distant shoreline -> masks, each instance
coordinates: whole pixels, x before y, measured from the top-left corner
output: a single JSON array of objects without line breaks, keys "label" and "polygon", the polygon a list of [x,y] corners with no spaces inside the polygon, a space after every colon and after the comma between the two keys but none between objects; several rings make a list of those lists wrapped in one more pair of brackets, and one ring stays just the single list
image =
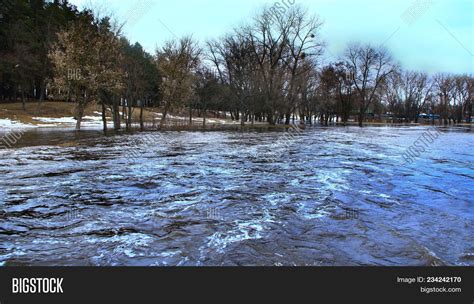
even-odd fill
[{"label": "distant shoreline", "polygon": [[[27,111],[22,110],[20,103],[0,103],[0,132],[8,132],[12,130],[35,130],[74,131],[75,125],[73,114],[75,104],[57,101],[44,102],[40,113],[36,113],[36,103],[27,103]],[[284,130],[300,124],[297,119],[294,124],[287,125],[281,124],[271,125],[265,122],[248,122],[243,126],[237,121],[231,120],[229,116],[221,117],[213,117],[209,111],[205,127],[203,126],[202,117],[193,116],[193,124],[189,126],[189,118],[177,113],[169,116],[168,124],[160,129],[160,109],[150,108],[145,108],[144,131],[240,131],[244,130],[273,131]],[[98,105],[92,105],[87,108],[82,131],[102,131],[103,124]],[[403,127],[432,126],[432,124],[422,123],[397,123],[370,121],[364,123],[364,127]],[[350,121],[345,124],[338,122],[324,126],[317,121],[310,125],[305,123],[304,128],[320,127],[325,128],[358,126],[358,121]],[[113,133],[125,132],[124,122],[121,129],[117,131],[113,130],[113,123],[111,117],[107,117],[108,132]],[[135,116],[131,130],[126,132],[140,132],[140,126]],[[446,125],[437,122],[434,126],[455,126],[468,127],[473,125],[468,123]],[[134,109],[134,115],[139,113],[139,109]]]}]

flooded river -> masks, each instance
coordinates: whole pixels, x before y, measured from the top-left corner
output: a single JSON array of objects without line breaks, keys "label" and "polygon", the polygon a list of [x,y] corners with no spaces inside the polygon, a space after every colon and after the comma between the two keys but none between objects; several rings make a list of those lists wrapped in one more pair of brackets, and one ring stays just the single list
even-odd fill
[{"label": "flooded river", "polygon": [[172,132],[104,136],[97,132],[85,132],[80,135],[66,131],[28,131],[13,149],[0,149],[0,265],[129,265],[133,266],[190,265],[308,265],[321,266],[346,265],[474,265],[474,134],[470,128],[445,128],[436,142],[412,164],[406,165],[401,155],[426,129],[422,127],[390,127],[311,128],[294,137],[282,139],[283,132]]}]

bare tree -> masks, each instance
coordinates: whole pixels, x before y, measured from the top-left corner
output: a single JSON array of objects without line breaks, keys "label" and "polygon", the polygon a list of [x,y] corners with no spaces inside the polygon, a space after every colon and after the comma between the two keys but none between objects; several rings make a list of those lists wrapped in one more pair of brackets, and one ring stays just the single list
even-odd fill
[{"label": "bare tree", "polygon": [[311,72],[316,68],[317,60],[322,54],[324,44],[320,35],[320,31],[323,24],[317,16],[310,16],[308,12],[297,7],[293,9],[289,10],[288,18],[289,22],[281,22],[281,26],[287,24],[289,28],[286,40],[288,52],[283,58],[284,66],[286,67],[288,75],[288,82],[287,92],[284,105],[285,109],[286,124],[289,124],[291,114],[295,111],[298,104],[297,100],[301,93],[301,89],[305,89],[302,85]]},{"label": "bare tree", "polygon": [[474,78],[471,76],[466,76],[465,79],[465,88],[467,93],[465,96],[464,112],[465,112],[469,123],[472,123],[473,112],[474,98]]},{"label": "bare tree", "polygon": [[377,49],[369,45],[362,46],[362,45],[355,44],[349,46],[346,51],[345,57],[345,61],[350,70],[353,84],[355,86],[359,107],[359,113],[358,118],[359,124],[362,128],[368,107],[375,101],[376,93],[387,76],[394,72],[395,66],[393,63],[391,55],[383,48]]},{"label": "bare tree", "polygon": [[338,76],[335,69],[332,65],[330,65],[323,68],[323,69],[319,74],[320,79],[318,88],[319,106],[319,112],[321,116],[321,123],[326,126],[329,126],[329,121],[336,111],[338,91],[338,87],[339,83]]},{"label": "bare tree", "polygon": [[409,71],[405,71],[401,76],[401,81],[405,106],[406,117],[412,121],[417,123],[422,110],[431,98],[434,83],[431,81],[426,73]]},{"label": "bare tree", "polygon": [[337,80],[337,89],[338,101],[337,110],[338,114],[341,118],[343,125],[347,124],[352,108],[354,93],[354,87],[352,81],[352,76],[349,69],[347,67],[343,62],[339,62],[334,65],[335,73]]},{"label": "bare tree", "polygon": [[403,112],[403,105],[401,71],[396,70],[388,76],[382,84],[383,88],[383,99],[386,105],[388,113],[386,113],[393,124],[395,119],[400,119]]},{"label": "bare tree", "polygon": [[453,94],[453,90],[455,87],[454,81],[452,76],[447,74],[437,74],[434,79],[436,92],[439,98],[439,102],[440,110],[441,114],[440,119],[442,119],[445,125],[449,124],[451,122],[452,100]]},{"label": "bare tree", "polygon": [[231,93],[236,99],[236,111],[235,115],[237,119],[241,118],[241,124],[244,125],[246,120],[246,116],[249,115],[252,105],[252,98],[255,88],[258,83],[256,76],[256,70],[254,52],[250,41],[246,35],[240,31],[236,30],[233,35],[229,35],[223,38],[219,41],[208,42],[209,57],[218,72],[221,82],[228,85]]},{"label": "bare tree", "polygon": [[164,126],[168,114],[171,109],[177,107],[181,107],[186,104],[188,100],[192,95],[193,74],[198,67],[201,60],[201,56],[202,50],[194,40],[190,37],[185,37],[178,41],[174,40],[166,42],[161,49],[157,50],[157,63],[159,70],[163,76],[162,84],[164,109],[163,115],[161,120],[160,127]]},{"label": "bare tree", "polygon": [[456,118],[458,122],[465,120],[471,124],[472,111],[472,107],[474,95],[474,78],[465,75],[454,77],[454,88],[455,112]]},{"label": "bare tree", "polygon": [[265,103],[269,122],[274,125],[276,116],[285,116],[285,123],[289,125],[291,114],[296,111],[298,104],[298,98],[302,94],[304,80],[312,72],[312,65],[303,63],[316,60],[322,53],[323,43],[319,36],[322,23],[317,16],[310,16],[308,12],[298,7],[294,7],[279,16],[276,20],[269,18],[269,14],[264,11],[261,15],[257,16],[255,24],[247,28],[247,34],[250,38],[259,72],[265,92]]},{"label": "bare tree", "polygon": [[299,113],[301,123],[305,122],[311,124],[313,123],[313,118],[319,110],[319,104],[320,100],[319,95],[320,77],[319,73],[314,66],[310,62],[306,61],[303,64],[302,70],[303,69],[310,72],[305,73],[301,73],[301,77],[298,81],[298,86],[297,91],[299,92],[297,95],[297,106]]}]

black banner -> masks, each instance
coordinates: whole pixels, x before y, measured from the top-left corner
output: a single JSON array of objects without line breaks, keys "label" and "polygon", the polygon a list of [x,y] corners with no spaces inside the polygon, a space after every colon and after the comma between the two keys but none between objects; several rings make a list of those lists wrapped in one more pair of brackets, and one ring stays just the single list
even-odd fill
[{"label": "black banner", "polygon": [[296,268],[87,268],[67,267],[63,268],[45,267],[5,267],[0,269],[0,304],[23,303],[141,303],[189,300],[201,302],[215,301],[224,302],[228,300],[246,302],[263,297],[267,302],[271,300],[286,301],[290,303],[301,303],[309,301],[319,303],[389,303],[393,302],[408,303],[474,303],[474,268],[463,267],[429,268],[372,268],[366,267]]}]

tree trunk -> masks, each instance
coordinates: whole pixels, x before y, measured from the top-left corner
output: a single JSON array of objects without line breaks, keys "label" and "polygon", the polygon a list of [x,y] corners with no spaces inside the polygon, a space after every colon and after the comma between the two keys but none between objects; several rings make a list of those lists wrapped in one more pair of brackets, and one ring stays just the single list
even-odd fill
[{"label": "tree trunk", "polygon": [[206,122],[207,110],[205,109],[203,109],[203,128],[206,128]]},{"label": "tree trunk", "polygon": [[41,105],[45,97],[44,92],[45,80],[42,79],[40,82],[40,95],[38,100],[37,109],[37,115],[40,115]]},{"label": "tree trunk", "polygon": [[130,130],[132,127],[132,116],[133,112],[132,103],[131,100],[128,104],[127,122],[127,130]]},{"label": "tree trunk", "polygon": [[119,111],[120,109],[120,105],[119,101],[117,97],[114,97],[113,102],[113,114],[114,126],[114,130],[120,130],[121,128],[121,119]]},{"label": "tree trunk", "polygon": [[106,107],[104,103],[102,103],[102,113],[103,129],[104,133],[107,132],[107,126],[106,111]]},{"label": "tree trunk", "polygon": [[267,120],[270,125],[275,125],[275,123],[276,125],[275,120],[273,115],[269,113],[268,115],[267,113]]},{"label": "tree trunk", "polygon": [[143,112],[144,114],[144,105],[143,101],[140,105],[140,130],[143,131],[144,131]]},{"label": "tree trunk", "polygon": [[86,101],[80,101],[78,105],[77,104],[76,117],[77,121],[76,124],[76,131],[80,131],[81,127],[81,124],[84,112],[85,102]]},{"label": "tree trunk", "polygon": [[69,102],[71,101],[71,90],[69,87],[67,93],[66,101]]},{"label": "tree trunk", "polygon": [[364,117],[365,116],[363,112],[361,111],[358,116],[359,127],[363,127]]},{"label": "tree trunk", "polygon": [[21,88],[21,93],[22,107],[23,111],[26,111],[26,105],[25,96],[23,88]]},{"label": "tree trunk", "polygon": [[469,106],[468,115],[469,115],[468,119],[468,123],[470,124],[472,123],[472,119],[471,119],[473,112],[472,114],[473,106],[471,103]]},{"label": "tree trunk", "polygon": [[169,109],[169,107],[170,106],[166,105],[165,106],[162,118],[160,124],[160,129],[163,128],[166,121],[166,117],[168,113]]}]

